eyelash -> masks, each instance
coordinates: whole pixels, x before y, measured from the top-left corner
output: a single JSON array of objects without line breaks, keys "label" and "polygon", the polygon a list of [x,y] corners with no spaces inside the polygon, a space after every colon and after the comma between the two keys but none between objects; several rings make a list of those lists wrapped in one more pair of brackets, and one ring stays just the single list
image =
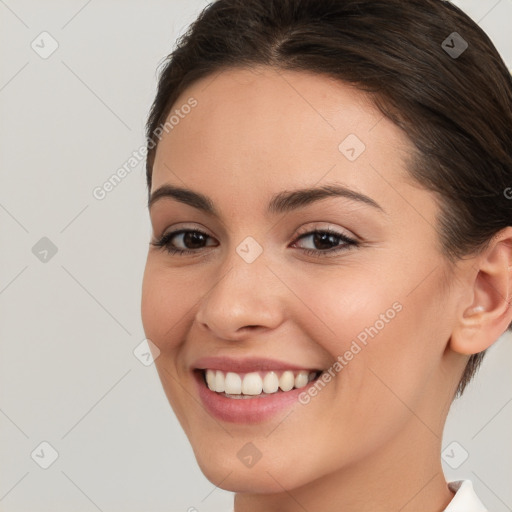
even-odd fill
[{"label": "eyelash", "polygon": [[[341,251],[350,249],[350,247],[357,247],[359,242],[331,229],[320,229],[307,232],[298,236],[293,243],[294,244],[300,240],[316,234],[327,234],[335,237],[345,243],[326,250],[312,249],[301,249],[305,254],[317,257],[322,257],[340,252]],[[197,253],[200,249],[179,249],[171,246],[170,242],[176,235],[187,233],[198,233],[207,237],[212,238],[206,233],[197,229],[181,229],[164,234],[157,242],[152,242],[151,245],[158,247],[173,255],[184,256],[187,254]]]}]

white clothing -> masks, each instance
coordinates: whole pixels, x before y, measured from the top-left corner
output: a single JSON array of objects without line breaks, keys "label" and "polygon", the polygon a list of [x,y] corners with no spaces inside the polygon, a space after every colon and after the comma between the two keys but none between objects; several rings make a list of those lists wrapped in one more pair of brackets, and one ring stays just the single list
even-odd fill
[{"label": "white clothing", "polygon": [[469,480],[462,480],[460,481],[453,481],[448,483],[449,488],[456,493],[449,505],[444,512],[488,512],[488,509],[481,503],[474,490],[472,482]]}]

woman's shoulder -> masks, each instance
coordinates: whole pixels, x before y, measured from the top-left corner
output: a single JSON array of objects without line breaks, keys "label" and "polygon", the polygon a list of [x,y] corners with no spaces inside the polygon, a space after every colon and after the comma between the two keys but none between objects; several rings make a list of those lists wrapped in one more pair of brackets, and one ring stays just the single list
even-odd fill
[{"label": "woman's shoulder", "polygon": [[451,491],[455,492],[455,495],[449,505],[444,512],[488,512],[488,510],[479,499],[476,494],[471,480],[460,480],[447,483]]}]

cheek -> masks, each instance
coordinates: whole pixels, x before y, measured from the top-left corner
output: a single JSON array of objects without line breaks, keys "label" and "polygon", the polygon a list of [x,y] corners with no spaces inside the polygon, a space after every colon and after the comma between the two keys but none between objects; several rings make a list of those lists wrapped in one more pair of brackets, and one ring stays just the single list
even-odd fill
[{"label": "cheek", "polygon": [[153,341],[163,353],[170,351],[178,344],[186,330],[186,318],[197,299],[191,292],[189,282],[181,276],[177,277],[175,270],[166,269],[148,260],[144,274],[142,288],[141,311],[142,321],[146,337]]},{"label": "cheek", "polygon": [[385,276],[372,275],[371,270],[352,267],[333,269],[329,273],[314,276],[303,274],[296,282],[301,284],[297,294],[308,299],[304,301],[309,310],[307,315],[296,314],[295,318],[302,321],[302,328],[312,340],[319,344],[335,359],[351,348],[352,342],[356,341],[362,347],[369,345],[369,340],[385,332],[401,313],[400,296],[398,292],[391,289],[385,281]]},{"label": "cheek", "polygon": [[187,328],[187,316],[197,299],[191,297],[190,288],[183,277],[178,277],[175,271],[165,267],[149,257],[145,269],[142,286],[141,313],[143,326],[146,337],[156,345],[160,352],[154,363],[167,398],[178,420],[185,431],[190,431],[187,408],[182,404],[186,403],[183,386],[179,384],[182,370],[176,364],[177,355],[183,347],[183,341],[186,337]]},{"label": "cheek", "polygon": [[384,402],[393,402],[400,408],[400,402],[392,392],[396,393],[408,403],[418,402],[435,369],[439,367],[449,333],[448,324],[443,319],[442,312],[447,309],[447,303],[443,300],[440,282],[440,274],[435,272],[422,282],[426,273],[424,265],[408,266],[407,270],[389,262],[379,273],[370,271],[371,267],[346,269],[325,279],[304,277],[296,282],[301,282],[300,295],[308,298],[307,302],[314,314],[309,313],[307,317],[296,315],[302,322],[301,328],[332,357],[333,382],[337,393],[351,392],[346,400],[361,411],[366,407],[368,411],[383,407]]}]

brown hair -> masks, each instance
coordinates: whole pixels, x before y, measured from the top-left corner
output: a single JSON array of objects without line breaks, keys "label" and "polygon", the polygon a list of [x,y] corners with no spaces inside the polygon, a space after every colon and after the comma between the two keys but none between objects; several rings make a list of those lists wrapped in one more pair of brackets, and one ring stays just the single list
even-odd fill
[{"label": "brown hair", "polygon": [[[180,39],[160,71],[158,89],[147,122],[148,152],[146,166],[148,194],[151,188],[152,169],[158,142],[157,129],[163,125],[179,95],[195,81],[228,68],[267,65],[282,69],[316,72],[353,85],[368,93],[384,115],[404,130],[418,152],[407,170],[416,181],[439,196],[438,234],[443,252],[450,263],[485,248],[494,235],[503,228],[512,224],[512,203],[507,193],[512,185],[512,80],[511,75],[492,42],[482,29],[458,8],[442,0],[218,0],[205,8]],[[457,396],[461,394],[481,363],[485,351],[470,357],[457,390]]]}]

